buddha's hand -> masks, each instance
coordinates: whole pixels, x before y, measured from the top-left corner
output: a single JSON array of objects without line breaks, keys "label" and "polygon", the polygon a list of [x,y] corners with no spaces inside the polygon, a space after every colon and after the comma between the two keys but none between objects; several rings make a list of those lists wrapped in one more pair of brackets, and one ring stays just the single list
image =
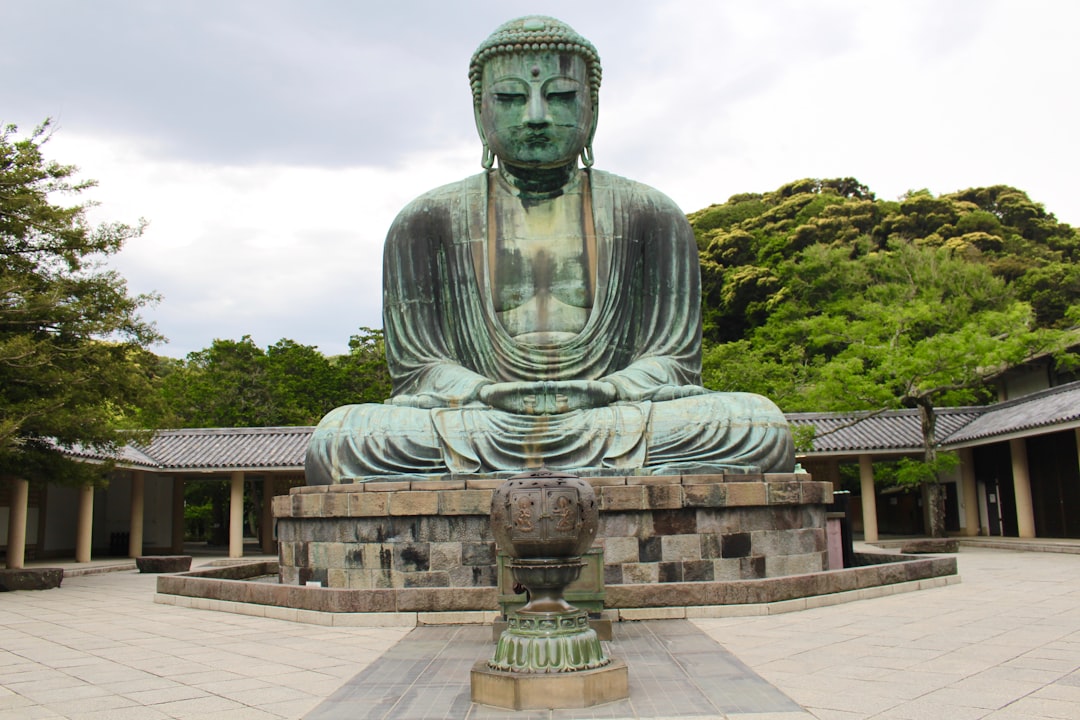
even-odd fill
[{"label": "buddha's hand", "polygon": [[553,381],[494,383],[481,388],[479,397],[481,401],[497,409],[516,414],[537,415],[559,414],[581,409],[601,407],[611,404],[615,400],[617,393],[615,386],[609,383],[597,381],[576,380],[572,381]]},{"label": "buddha's hand", "polygon": [[405,394],[394,396],[386,400],[384,403],[401,407],[410,407],[424,409],[432,409],[446,406],[447,402],[441,398],[435,395],[426,393],[418,394]]},{"label": "buddha's hand", "polygon": [[688,397],[706,394],[712,392],[707,389],[700,386],[690,385],[683,385],[679,386],[670,385],[659,387],[650,399],[655,402],[663,402]]}]

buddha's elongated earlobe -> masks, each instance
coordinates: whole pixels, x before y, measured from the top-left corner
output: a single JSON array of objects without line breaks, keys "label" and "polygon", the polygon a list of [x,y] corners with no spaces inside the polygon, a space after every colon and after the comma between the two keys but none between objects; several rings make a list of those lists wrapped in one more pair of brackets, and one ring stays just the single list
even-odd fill
[{"label": "buddha's elongated earlobe", "polygon": [[593,150],[591,144],[587,144],[582,150],[581,155],[581,161],[584,167],[590,168],[594,165]]},{"label": "buddha's elongated earlobe", "polygon": [[482,166],[485,170],[489,170],[493,167],[495,156],[487,143],[482,121],[481,109],[478,103],[474,107],[474,119],[477,131],[481,141],[483,149],[481,162]]},{"label": "buddha's elongated earlobe", "polygon": [[586,143],[581,152],[581,161],[584,167],[591,168],[594,163],[594,157],[592,145],[596,131],[598,122],[598,102],[595,98],[593,101],[593,109],[591,127]]}]

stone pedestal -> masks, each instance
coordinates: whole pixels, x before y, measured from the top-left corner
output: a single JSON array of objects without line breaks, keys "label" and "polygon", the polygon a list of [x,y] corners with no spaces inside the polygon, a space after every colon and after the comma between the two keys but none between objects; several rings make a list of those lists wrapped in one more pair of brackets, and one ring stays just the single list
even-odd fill
[{"label": "stone pedestal", "polygon": [[[613,589],[770,578],[819,572],[827,568],[825,525],[826,506],[832,499],[832,485],[805,474],[619,476],[586,478],[596,492],[600,513],[596,546],[603,550],[602,580],[610,608]],[[358,484],[294,488],[289,496],[274,497],[282,583],[296,586],[317,579],[324,587],[350,589],[495,588],[498,584],[497,555],[489,517],[492,493],[506,478],[450,476],[442,480],[409,479]]]},{"label": "stone pedestal", "polygon": [[615,660],[602,668],[566,673],[533,674],[506,672],[491,669],[484,660],[476,663],[471,672],[471,698],[473,702],[514,710],[584,708],[629,697],[628,672],[625,663]]}]

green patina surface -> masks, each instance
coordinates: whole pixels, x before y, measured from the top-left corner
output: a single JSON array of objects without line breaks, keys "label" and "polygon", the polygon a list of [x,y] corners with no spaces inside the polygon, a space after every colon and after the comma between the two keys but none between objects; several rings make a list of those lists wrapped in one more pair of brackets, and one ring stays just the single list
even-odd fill
[{"label": "green patina surface", "polygon": [[403,209],[389,231],[384,253],[384,328],[394,395],[384,404],[348,405],[329,413],[314,433],[306,464],[309,485],[400,474],[478,473],[546,467],[568,470],[611,469],[669,474],[685,472],[789,472],[795,463],[790,431],[778,407],[760,395],[712,392],[701,386],[700,279],[695,238],[682,212],[667,197],[647,186],[593,169],[591,143],[597,126],[600,65],[595,49],[568,26],[552,18],[530,17],[507,22],[477,49],[470,71],[485,173],[428,192]]}]

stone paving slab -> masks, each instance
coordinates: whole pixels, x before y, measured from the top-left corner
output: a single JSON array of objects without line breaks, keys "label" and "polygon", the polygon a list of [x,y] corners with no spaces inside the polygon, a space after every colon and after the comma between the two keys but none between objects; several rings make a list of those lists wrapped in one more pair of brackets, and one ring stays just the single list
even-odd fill
[{"label": "stone paving slab", "polygon": [[493,649],[489,628],[473,626],[419,627],[305,717],[311,720],[496,720],[504,718],[545,720],[647,718],[812,718],[791,700],[686,620],[663,620],[615,624],[613,642],[604,643],[606,651],[629,666],[630,699],[585,709],[510,711],[470,703],[469,671],[476,661],[490,657]]},{"label": "stone paving slab", "polygon": [[[805,712],[755,713],[728,711],[727,720],[863,719],[900,720],[1077,720],[1080,716],[1080,555],[962,547],[957,557],[963,582],[933,589],[784,614],[688,621],[722,645],[725,653],[804,708]],[[69,718],[76,720],[195,718],[202,720],[264,720],[305,717],[368,668],[379,673],[372,700],[385,703],[404,694],[403,677],[422,672],[439,646],[401,645],[401,658],[389,652],[410,630],[402,627],[327,627],[153,603],[155,577],[123,571],[66,578],[60,589],[0,594],[0,719]],[[689,670],[704,662],[700,633],[672,629],[655,637],[678,637]],[[650,623],[619,623],[626,649],[611,646],[624,661],[635,643],[648,647]],[[642,657],[634,659],[644,684],[681,672],[673,663]],[[468,712],[446,682],[440,689],[437,710]],[[615,718],[613,705],[573,713],[574,718]],[[700,672],[699,693],[721,692],[725,685]],[[546,713],[490,712],[486,718],[550,718]],[[657,698],[653,705],[669,712],[685,698]],[[703,715],[665,716],[685,720],[721,717],[712,710]],[[448,663],[439,678],[455,675]],[[473,656],[454,658],[468,667]]]}]

